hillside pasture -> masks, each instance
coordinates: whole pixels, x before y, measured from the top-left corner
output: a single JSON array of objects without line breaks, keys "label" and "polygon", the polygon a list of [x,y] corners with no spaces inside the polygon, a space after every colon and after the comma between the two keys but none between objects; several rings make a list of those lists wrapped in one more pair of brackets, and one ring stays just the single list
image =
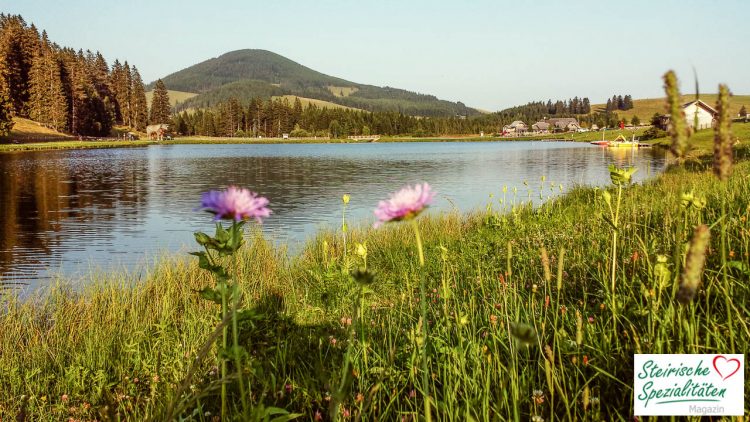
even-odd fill
[{"label": "hillside pasture", "polygon": [[[634,107],[629,110],[615,110],[618,116],[623,117],[629,120],[634,116],[638,116],[641,121],[645,123],[656,113],[666,114],[666,98],[649,98],[647,99],[634,99],[633,102]],[[730,115],[734,117],[738,115],[740,109],[743,105],[750,111],[750,95],[733,95],[730,100]],[[713,107],[715,105],[718,95],[716,94],[700,94],[700,99]],[[591,106],[593,112],[604,112],[606,108],[606,104],[595,104]],[[681,95],[681,102],[687,103],[695,99],[695,94]]]}]

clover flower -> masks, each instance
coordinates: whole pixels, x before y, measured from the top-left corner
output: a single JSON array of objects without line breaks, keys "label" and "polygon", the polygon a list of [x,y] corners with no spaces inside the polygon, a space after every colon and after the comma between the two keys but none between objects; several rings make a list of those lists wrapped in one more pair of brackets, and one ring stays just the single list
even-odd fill
[{"label": "clover flower", "polygon": [[406,220],[413,218],[419,215],[427,206],[431,204],[435,194],[427,183],[406,186],[390,196],[388,200],[380,201],[374,213],[378,220],[375,224],[376,228],[386,222]]},{"label": "clover flower", "polygon": [[219,220],[224,219],[238,221],[254,219],[259,223],[262,223],[262,219],[267,217],[271,214],[271,210],[266,206],[270,203],[267,198],[260,196],[256,193],[244,188],[232,186],[222,191],[213,190],[202,194],[200,209],[207,211],[215,215],[215,220]]}]

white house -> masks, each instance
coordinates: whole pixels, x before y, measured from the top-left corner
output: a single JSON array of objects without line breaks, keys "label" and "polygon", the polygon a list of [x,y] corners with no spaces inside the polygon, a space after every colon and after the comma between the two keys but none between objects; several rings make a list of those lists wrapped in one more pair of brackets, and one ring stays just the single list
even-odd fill
[{"label": "white house", "polygon": [[694,101],[687,103],[682,106],[688,126],[693,127],[697,121],[697,129],[707,129],[713,127],[714,122],[718,114],[716,110],[701,100],[694,100]]},{"label": "white house", "polygon": [[[697,119],[698,130],[712,128],[718,114],[717,111],[706,103],[701,100],[695,100],[683,105],[682,107],[687,125],[692,128],[695,124]],[[669,115],[661,115],[656,127],[664,130],[668,130],[671,124]]]}]

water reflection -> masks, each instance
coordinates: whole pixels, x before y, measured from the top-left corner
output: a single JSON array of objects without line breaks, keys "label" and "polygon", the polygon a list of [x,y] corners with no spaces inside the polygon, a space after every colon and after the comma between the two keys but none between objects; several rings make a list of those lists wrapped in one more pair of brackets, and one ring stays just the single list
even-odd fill
[{"label": "water reflection", "polygon": [[499,193],[503,186],[517,187],[519,199],[539,200],[540,177],[546,176],[544,196],[559,193],[558,184],[567,189],[577,184],[608,184],[607,164],[639,166],[636,181],[663,169],[664,158],[651,151],[600,148],[571,143],[519,142],[514,143],[452,143],[305,145],[184,145],[115,150],[59,151],[0,155],[0,281],[7,283],[29,283],[32,287],[45,284],[50,276],[59,272],[73,278],[85,275],[92,267],[142,270],[147,257],[158,252],[181,250],[192,243],[192,231],[212,228],[206,216],[194,211],[201,191],[233,184],[250,187],[270,198],[274,215],[265,222],[264,230],[276,240],[298,244],[323,226],[335,227],[339,218],[341,194],[351,193],[351,217],[365,223],[371,220],[371,212],[377,201],[404,184],[427,180],[441,193],[433,209],[447,209],[454,205],[463,211],[486,205],[489,193]]}]

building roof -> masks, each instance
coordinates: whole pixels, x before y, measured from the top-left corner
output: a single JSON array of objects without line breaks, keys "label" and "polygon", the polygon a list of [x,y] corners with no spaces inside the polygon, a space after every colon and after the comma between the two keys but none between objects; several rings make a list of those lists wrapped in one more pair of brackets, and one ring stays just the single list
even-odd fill
[{"label": "building roof", "polygon": [[684,104],[683,104],[682,108],[684,109],[694,104],[710,113],[715,116],[718,115],[718,111],[703,101],[699,99],[697,99]]},{"label": "building roof", "polygon": [[579,124],[576,118],[572,118],[568,117],[569,118],[551,118],[546,121],[556,126],[556,127],[563,128],[568,126],[571,124],[579,125]]},{"label": "building roof", "polygon": [[532,128],[535,128],[545,130],[549,128],[551,123],[543,121],[538,121],[532,125]]},{"label": "building roof", "polygon": [[526,126],[526,125],[523,121],[517,120],[518,121],[514,121],[509,125],[507,126],[511,127],[522,126]]}]

